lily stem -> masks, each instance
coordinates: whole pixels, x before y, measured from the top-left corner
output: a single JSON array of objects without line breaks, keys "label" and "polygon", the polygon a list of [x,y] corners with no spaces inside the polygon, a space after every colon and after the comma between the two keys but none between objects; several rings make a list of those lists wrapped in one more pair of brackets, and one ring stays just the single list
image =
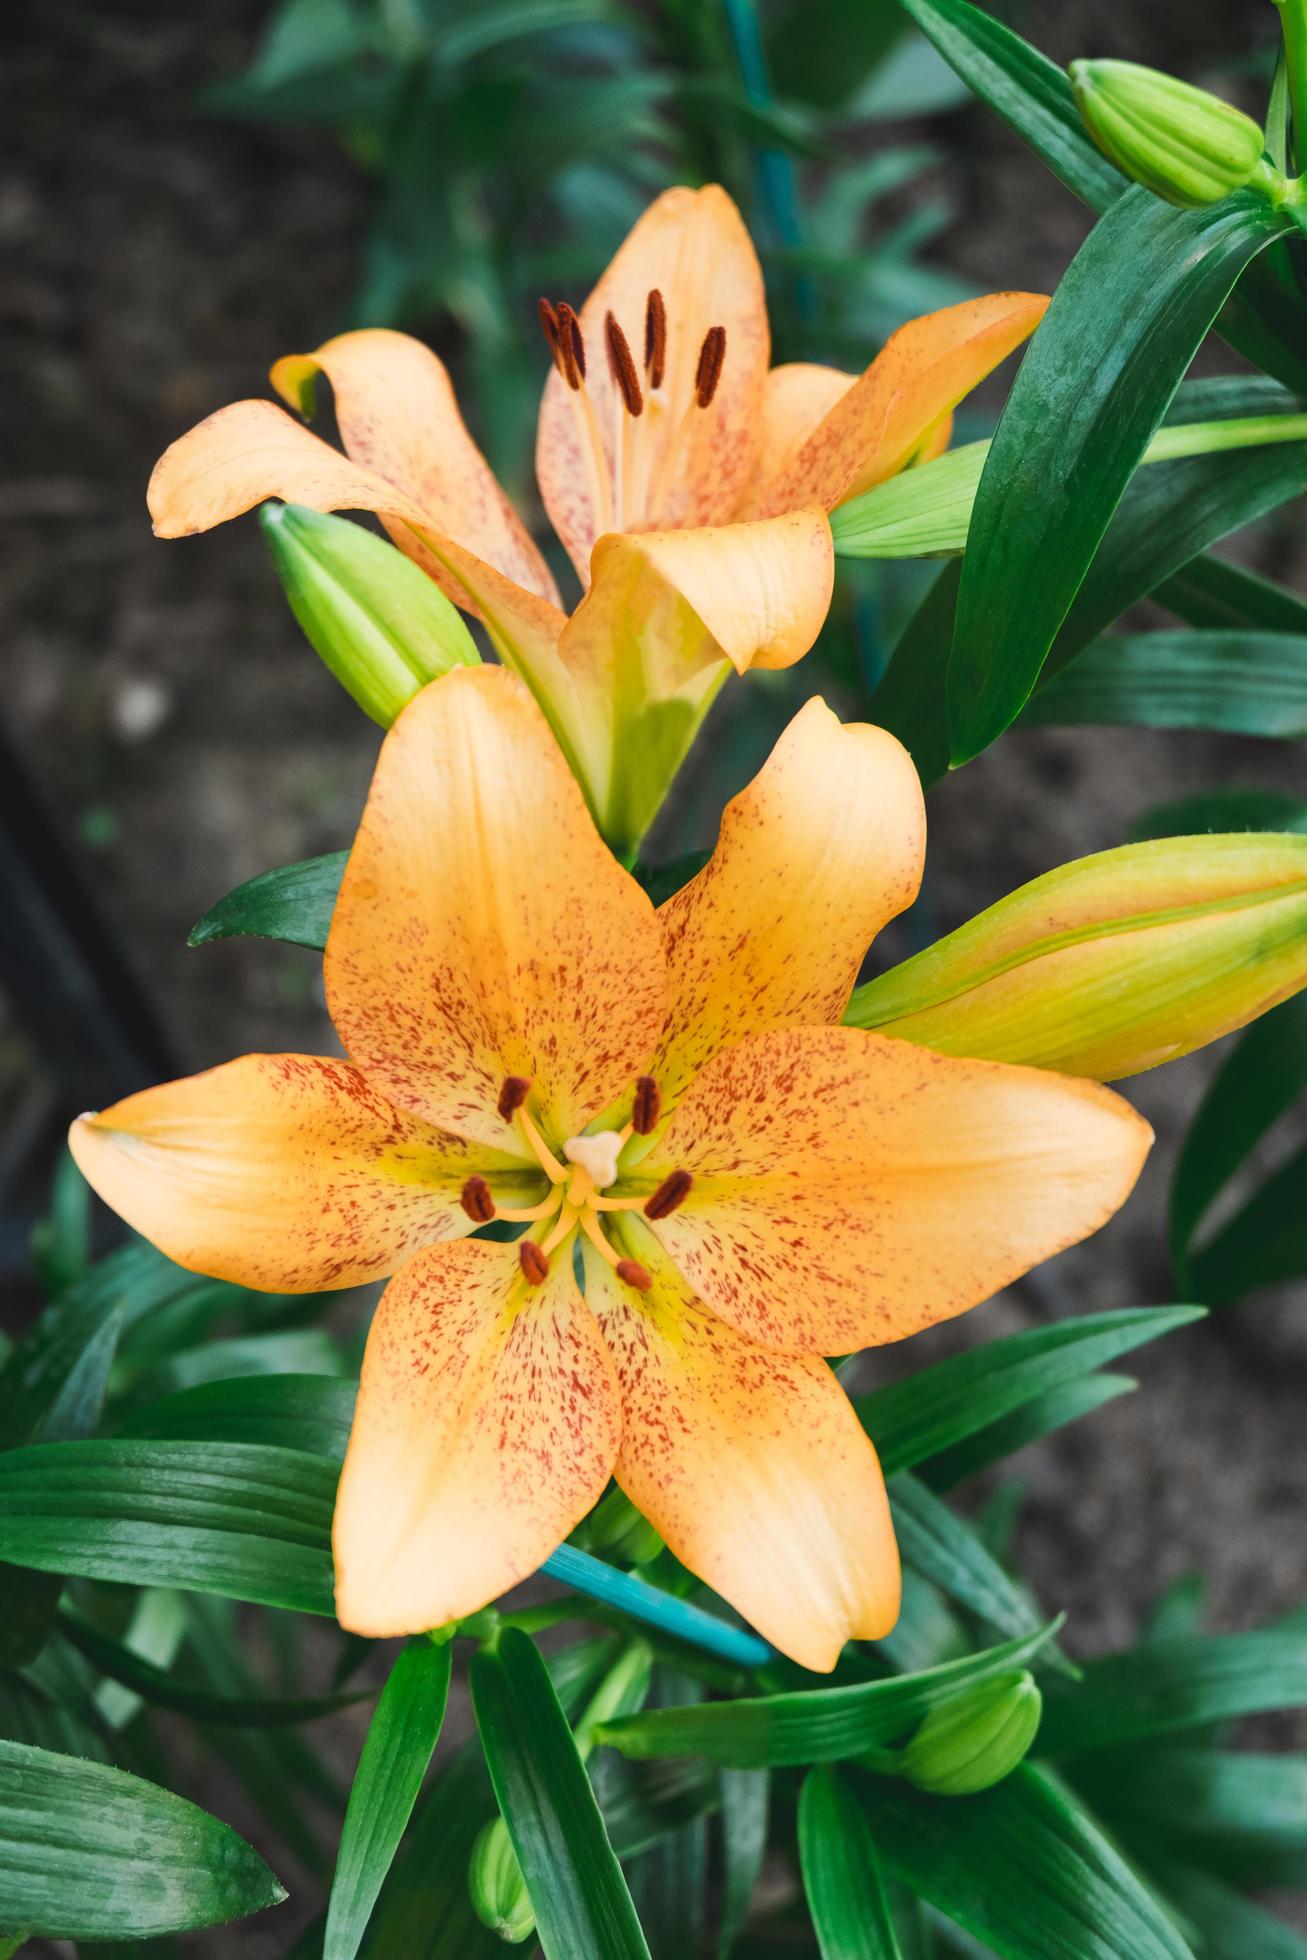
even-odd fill
[{"label": "lily stem", "polygon": [[1288,89],[1292,118],[1292,153],[1297,169],[1303,168],[1304,147],[1307,142],[1307,0],[1274,0],[1279,9],[1288,79]]}]

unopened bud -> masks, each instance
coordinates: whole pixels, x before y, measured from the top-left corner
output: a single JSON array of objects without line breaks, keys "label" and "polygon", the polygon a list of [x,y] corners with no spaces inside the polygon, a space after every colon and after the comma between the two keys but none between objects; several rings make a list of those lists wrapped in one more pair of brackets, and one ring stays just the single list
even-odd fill
[{"label": "unopened bud", "polygon": [[325,664],[370,717],[385,728],[424,685],[458,665],[478,664],[477,648],[458,611],[433,582],[394,546],[353,522],[303,507],[271,503],[262,505],[259,520],[294,617]]},{"label": "unopened bud", "polygon": [[1074,861],[1024,886],[929,948],[855,991],[845,1018],[853,1025],[957,1056],[1030,1065],[1105,1081],[1119,1079],[1170,1061],[1243,1026],[1307,985],[1307,837],[1295,834],[1241,833],[1150,840]]},{"label": "unopened bud", "polygon": [[469,1864],[468,1881],[470,1898],[478,1918],[503,1941],[516,1944],[526,1940],[535,1930],[535,1920],[517,1858],[502,1818],[497,1817],[481,1830],[474,1844]]},{"label": "unopened bud", "polygon": [[1030,1673],[1023,1671],[1001,1675],[958,1694],[931,1711],[900,1756],[900,1773],[920,1789],[942,1796],[965,1796],[987,1789],[1011,1773],[1025,1757],[1035,1737],[1042,1714],[1042,1696]]},{"label": "unopened bud", "polygon": [[1215,95],[1151,68],[1116,60],[1076,60],[1069,71],[1077,107],[1095,143],[1121,171],[1172,204],[1197,208],[1217,201],[1262,175],[1264,130],[1248,116]]}]

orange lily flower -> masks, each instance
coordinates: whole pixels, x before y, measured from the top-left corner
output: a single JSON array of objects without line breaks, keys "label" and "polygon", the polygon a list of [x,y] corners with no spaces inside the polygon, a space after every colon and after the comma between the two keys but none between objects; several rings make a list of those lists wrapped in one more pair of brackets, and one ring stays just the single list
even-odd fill
[{"label": "orange lily flower", "polygon": [[[73,1125],[71,1149],[91,1185],[137,1229],[186,1267],[263,1289],[315,1291],[392,1275],[370,1330],[334,1523],[338,1614],[345,1627],[376,1637],[419,1631],[475,1611],[538,1567],[616,1479],[680,1558],[798,1663],[829,1671],[847,1637],[882,1637],[897,1619],[900,1571],[877,1455],[822,1356],[899,1339],[964,1310],[1103,1223],[1131,1191],[1152,1135],[1128,1104],[1100,1084],[1029,1068],[956,1058],[840,1024],[868,940],[916,895],[924,850],[924,807],[912,762],[892,736],[808,702],[724,817],[712,860],[658,911],[608,850],[527,689],[499,667],[457,668],[419,693],[388,732],[336,907],[324,962],[328,1005],[351,1060],[256,1055],[135,1096]],[[526,1227],[511,1244],[467,1236],[494,1217]]]},{"label": "orange lily flower", "polygon": [[329,379],[345,456],[268,401],[247,400],[218,411],[171,446],[155,469],[148,498],[157,533],[168,538],[205,530],[271,497],[320,508],[376,511],[397,544],[485,626],[498,656],[531,687],[583,787],[602,833],[621,855],[632,854],[727,673],[793,664],[813,645],[831,603],[833,555],[827,512],[842,500],[947,444],[951,407],[1032,332],[1048,301],[1012,292],[966,302],[904,325],[860,378],[804,363],[769,370],[769,332],[760,266],[737,209],[720,187],[664,193],[636,224],[580,313],[542,301],[541,316],[554,365],[541,402],[536,465],[543,502],[587,592],[569,619],[545,562],[464,426],[444,365],[416,339],[386,330],[352,331],[274,365],[272,383],[290,406],[311,413],[317,376]]}]

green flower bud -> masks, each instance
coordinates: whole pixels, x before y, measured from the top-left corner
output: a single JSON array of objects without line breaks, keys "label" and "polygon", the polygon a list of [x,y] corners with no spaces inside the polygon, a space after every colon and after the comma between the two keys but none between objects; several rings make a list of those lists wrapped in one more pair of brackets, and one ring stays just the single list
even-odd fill
[{"label": "green flower bud", "polygon": [[478,1918],[503,1941],[516,1944],[526,1940],[534,1931],[535,1921],[516,1855],[502,1818],[497,1817],[481,1830],[474,1844],[469,1865],[468,1883],[471,1901]]},{"label": "green flower bud", "polygon": [[325,664],[370,717],[386,728],[418,690],[456,665],[478,664],[479,654],[462,616],[431,579],[391,544],[352,522],[304,507],[269,502],[259,509],[263,532],[295,618]]},{"label": "green flower bud", "polygon": [[1077,60],[1069,71],[1077,107],[1096,144],[1125,174],[1174,205],[1198,207],[1218,201],[1260,175],[1265,141],[1263,129],[1247,115],[1215,96],[1164,73],[1132,63],[1112,60]]},{"label": "green flower bud", "polygon": [[931,1711],[903,1752],[898,1765],[902,1774],[919,1788],[942,1796],[964,1796],[987,1789],[1011,1773],[1025,1757],[1037,1733],[1042,1713],[1042,1696],[1030,1673],[1023,1671],[1004,1674],[965,1690]]}]

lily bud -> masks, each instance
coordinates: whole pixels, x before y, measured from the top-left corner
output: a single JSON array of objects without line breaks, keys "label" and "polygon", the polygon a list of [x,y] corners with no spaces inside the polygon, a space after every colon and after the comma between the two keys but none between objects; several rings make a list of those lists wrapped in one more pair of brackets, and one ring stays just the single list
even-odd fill
[{"label": "lily bud", "polygon": [[1094,142],[1121,171],[1172,204],[1197,208],[1217,201],[1259,176],[1265,144],[1264,131],[1253,119],[1216,96],[1152,68],[1118,60],[1076,60],[1068,69],[1077,106]]},{"label": "lily bud", "polygon": [[437,586],[394,546],[352,522],[303,507],[269,502],[260,507],[262,529],[291,608],[309,641],[332,673],[372,719],[386,728],[420,688],[457,665],[478,664],[480,655],[459,613]]},{"label": "lily bud", "polygon": [[1188,1053],[1246,1024],[1307,985],[1307,837],[1291,834],[1243,833],[1150,840],[1081,859],[1037,878],[929,948],[854,992],[846,1021],[952,1055],[1030,1065],[1107,1081],[1126,1077]]},{"label": "lily bud", "polygon": [[535,1920],[516,1855],[502,1818],[497,1817],[480,1831],[474,1844],[469,1864],[468,1881],[470,1898],[478,1918],[503,1941],[516,1944],[526,1940],[535,1930]]},{"label": "lily bud", "polygon": [[978,1793],[1001,1781],[1021,1763],[1035,1738],[1042,1715],[1042,1696],[1030,1673],[1023,1671],[1002,1675],[964,1691],[932,1710],[902,1753],[898,1763],[901,1774],[919,1788],[938,1795],[956,1797]]}]

